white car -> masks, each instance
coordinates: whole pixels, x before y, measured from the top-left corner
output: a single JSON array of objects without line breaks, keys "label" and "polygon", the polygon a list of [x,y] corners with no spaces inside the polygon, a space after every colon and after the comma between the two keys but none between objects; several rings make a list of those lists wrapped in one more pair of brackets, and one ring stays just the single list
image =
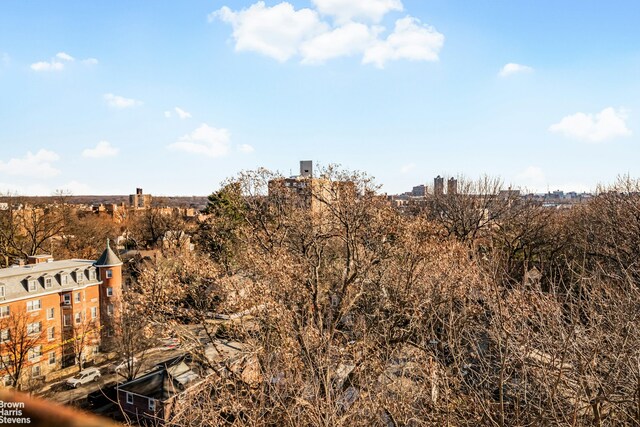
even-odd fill
[{"label": "white car", "polygon": [[83,370],[71,378],[66,381],[66,384],[71,387],[76,388],[80,385],[88,383],[92,381],[96,381],[101,377],[100,372],[98,368],[90,368]]},{"label": "white car", "polygon": [[117,364],[112,365],[110,369],[111,371],[112,372],[117,373],[121,371],[127,371],[129,368],[129,366],[136,366],[138,363],[138,359],[135,357],[133,357],[128,360],[125,360]]}]

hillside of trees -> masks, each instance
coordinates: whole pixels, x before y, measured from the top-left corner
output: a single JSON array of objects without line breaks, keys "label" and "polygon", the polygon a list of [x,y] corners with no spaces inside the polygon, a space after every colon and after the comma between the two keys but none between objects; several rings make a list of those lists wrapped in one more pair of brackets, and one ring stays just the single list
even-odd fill
[{"label": "hillside of trees", "polygon": [[[640,426],[640,180],[623,177],[588,201],[565,210],[550,209],[503,192],[500,180],[489,177],[461,183],[457,194],[431,196],[420,210],[403,215],[388,203],[369,176],[329,167],[302,192],[293,193],[277,175],[265,170],[242,172],[210,196],[204,221],[163,223],[164,230],[181,230],[190,235],[196,250],[163,246],[156,257],[137,264],[128,293],[136,328],[145,325],[179,337],[183,343],[193,338],[184,332],[184,323],[199,323],[211,337],[222,336],[244,343],[242,369],[232,366],[211,366],[213,373],[175,410],[173,424],[188,426],[592,426]],[[150,212],[123,230],[135,236],[139,249],[151,247],[155,240],[149,235]],[[212,314],[251,313],[242,320],[224,328],[206,321]],[[123,232],[122,226],[90,233],[97,240]],[[0,238],[0,246],[10,241],[7,231]],[[62,234],[67,220],[54,233]],[[200,347],[193,345],[194,358]]]}]

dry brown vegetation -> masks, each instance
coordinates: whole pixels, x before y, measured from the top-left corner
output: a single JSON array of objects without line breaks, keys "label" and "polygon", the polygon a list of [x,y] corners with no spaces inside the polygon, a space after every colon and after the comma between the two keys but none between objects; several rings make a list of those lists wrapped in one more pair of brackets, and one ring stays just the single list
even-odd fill
[{"label": "dry brown vegetation", "polygon": [[[486,178],[476,182],[461,183],[457,195],[438,195],[412,215],[402,215],[376,194],[376,186],[367,175],[324,169],[322,183],[295,194],[266,169],[242,173],[210,197],[209,216],[195,232],[196,252],[176,251],[146,262],[131,289],[141,310],[136,321],[178,336],[214,373],[176,404],[171,424],[187,426],[640,426],[640,271],[636,255],[640,246],[640,183],[625,177],[587,202],[559,212],[503,193],[500,181]],[[215,364],[205,357],[200,341],[183,327],[196,322],[208,337],[231,339],[244,343],[242,358]],[[233,322],[212,322],[212,313],[244,313]]]},{"label": "dry brown vegetation", "polygon": [[[500,181],[488,179],[463,185],[456,196],[439,195],[413,216],[401,215],[377,195],[371,178],[330,168],[322,172],[324,183],[295,194],[266,170],[243,173],[210,198],[209,219],[199,228],[197,253],[156,260],[138,280],[150,314],[179,333],[180,313],[186,313],[212,336],[223,334],[245,344],[242,366],[211,366],[216,372],[189,394],[171,421],[177,425],[229,426],[437,426],[640,425],[640,292],[635,254],[640,243],[640,184],[627,178],[571,211],[555,211],[509,196],[499,196]],[[212,326],[207,317],[210,312],[247,314],[231,327]]]}]

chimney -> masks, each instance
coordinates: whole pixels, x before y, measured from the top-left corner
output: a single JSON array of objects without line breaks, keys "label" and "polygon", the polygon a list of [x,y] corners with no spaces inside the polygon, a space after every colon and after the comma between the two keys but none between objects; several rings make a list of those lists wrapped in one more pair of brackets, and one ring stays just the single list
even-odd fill
[{"label": "chimney", "polygon": [[29,256],[27,260],[27,264],[32,265],[42,263],[52,262],[53,260],[52,256],[47,254],[42,254],[44,255],[37,255]]}]

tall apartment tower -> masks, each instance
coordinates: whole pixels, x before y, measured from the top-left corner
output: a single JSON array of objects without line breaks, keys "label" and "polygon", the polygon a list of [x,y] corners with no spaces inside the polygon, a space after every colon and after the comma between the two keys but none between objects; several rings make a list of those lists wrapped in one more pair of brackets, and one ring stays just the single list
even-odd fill
[{"label": "tall apartment tower", "polygon": [[447,184],[447,194],[448,194],[452,195],[457,194],[457,179],[453,178],[449,178]]},{"label": "tall apartment tower", "polygon": [[444,192],[444,178],[439,175],[434,179],[434,195],[442,195]]},{"label": "tall apartment tower", "polygon": [[313,176],[313,162],[309,160],[304,160],[306,161],[300,161],[300,172],[299,176],[301,177],[308,178],[312,178]]},{"label": "tall apartment tower", "polygon": [[135,208],[147,208],[151,206],[152,196],[149,194],[144,194],[142,188],[136,188],[136,193],[129,195],[129,201],[130,207]]},{"label": "tall apartment tower", "polygon": [[101,340],[103,349],[109,349],[110,345],[110,339],[113,335],[114,323],[120,312],[120,308],[122,293],[122,262],[110,247],[109,240],[107,240],[107,245],[101,256],[94,264],[98,271],[99,280],[101,281],[99,292],[100,308],[100,319],[103,326],[101,330]]}]

